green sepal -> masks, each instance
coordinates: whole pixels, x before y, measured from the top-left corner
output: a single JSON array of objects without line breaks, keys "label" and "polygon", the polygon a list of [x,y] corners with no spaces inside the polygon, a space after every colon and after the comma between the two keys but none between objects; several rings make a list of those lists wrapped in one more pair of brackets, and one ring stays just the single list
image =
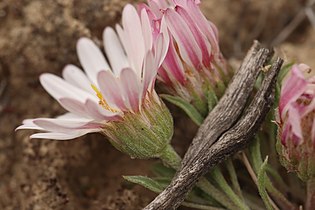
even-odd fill
[{"label": "green sepal", "polygon": [[134,112],[125,112],[122,120],[114,121],[110,121],[104,124],[102,131],[114,147],[133,158],[144,159],[156,158],[160,156],[169,145],[169,143],[173,135],[173,120],[170,112],[163,102],[158,99],[152,99],[149,102],[144,104],[141,111],[133,113]]},{"label": "green sepal", "polygon": [[183,99],[179,97],[165,94],[161,94],[160,96],[167,101],[181,108],[191,119],[191,120],[199,126],[201,125],[204,119],[200,113],[199,113],[195,107]]}]

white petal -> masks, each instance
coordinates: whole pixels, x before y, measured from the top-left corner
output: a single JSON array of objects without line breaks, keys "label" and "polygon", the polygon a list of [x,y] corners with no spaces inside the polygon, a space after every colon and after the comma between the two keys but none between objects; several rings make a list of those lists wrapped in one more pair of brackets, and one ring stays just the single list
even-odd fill
[{"label": "white petal", "polygon": [[83,131],[72,133],[59,133],[55,132],[41,133],[34,134],[29,137],[31,138],[46,139],[63,140],[70,140],[84,135],[88,133],[97,132],[92,130],[90,131],[86,130],[86,131],[83,132]]},{"label": "white petal", "polygon": [[81,120],[83,121],[73,120],[62,119],[48,118],[38,118],[33,120],[34,124],[35,124],[49,132],[66,133],[70,133],[83,132],[93,130],[100,130],[102,125],[101,123],[97,123],[83,119]]},{"label": "white petal", "polygon": [[124,43],[124,47],[126,51],[130,65],[131,65],[132,69],[134,69],[139,79],[141,76],[141,72],[142,68],[143,60],[145,54],[144,37],[143,39],[142,29],[141,25],[140,18],[136,10],[132,5],[128,4],[124,8],[122,16],[122,20],[124,31],[124,35],[123,39],[125,39],[123,43]]},{"label": "white petal", "polygon": [[144,39],[145,45],[145,52],[146,52],[152,49],[153,40],[152,39],[152,31],[150,21],[148,15],[146,11],[146,9],[142,9],[141,13],[141,17],[142,31]]},{"label": "white petal", "polygon": [[164,36],[165,35],[159,34],[156,39],[154,48],[155,52],[155,62],[157,63],[157,67],[160,67],[164,60],[166,56],[168,50],[169,44],[169,39]]},{"label": "white petal", "polygon": [[29,129],[40,130],[44,130],[44,129],[38,126],[33,123],[33,119],[25,119],[27,120],[23,120],[23,124],[19,126],[15,129],[15,131],[23,129]]},{"label": "white petal", "polygon": [[70,112],[67,112],[67,113],[57,116],[56,119],[65,119],[78,120],[82,120],[82,117]]},{"label": "white petal", "polygon": [[152,83],[156,77],[158,68],[152,52],[148,52],[145,58],[145,61],[143,71],[143,86],[142,99],[144,98],[147,91],[149,91],[150,92],[152,88],[153,88]]},{"label": "white petal", "polygon": [[95,84],[97,84],[97,75],[99,71],[106,70],[110,70],[110,68],[101,51],[95,44],[93,41],[87,38],[80,38],[77,44],[77,52],[80,62],[91,81]]},{"label": "white petal", "polygon": [[121,70],[124,68],[129,66],[127,57],[122,46],[120,41],[116,33],[111,27],[107,27],[104,31],[103,34],[104,46],[106,54],[109,60],[114,73],[118,76],[119,75]]},{"label": "white petal", "polygon": [[74,99],[68,98],[63,98],[59,99],[60,104],[67,110],[70,112],[82,117],[85,117],[90,118],[88,114],[85,109],[85,105],[84,103]]},{"label": "white petal", "polygon": [[46,73],[45,73],[40,76],[40,81],[45,90],[53,97],[57,100],[61,98],[72,98],[77,100],[83,102],[88,98],[95,100],[97,100],[95,96],[90,94],[83,90],[68,83],[64,80],[59,77],[52,74]]},{"label": "white petal", "polygon": [[93,94],[95,94],[92,88],[91,87],[91,82],[83,72],[83,71],[76,66],[70,64],[65,67],[62,73],[64,79],[69,83],[75,86]]}]

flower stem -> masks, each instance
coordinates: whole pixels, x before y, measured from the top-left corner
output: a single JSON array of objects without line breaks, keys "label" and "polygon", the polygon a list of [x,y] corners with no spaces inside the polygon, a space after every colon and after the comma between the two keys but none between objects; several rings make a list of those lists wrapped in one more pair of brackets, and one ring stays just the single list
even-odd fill
[{"label": "flower stem", "polygon": [[174,169],[179,169],[181,162],[181,158],[169,143],[162,152],[159,157],[162,160],[163,164],[164,164]]},{"label": "flower stem", "polygon": [[315,178],[312,178],[307,181],[307,196],[305,204],[305,210],[311,210],[315,208]]}]

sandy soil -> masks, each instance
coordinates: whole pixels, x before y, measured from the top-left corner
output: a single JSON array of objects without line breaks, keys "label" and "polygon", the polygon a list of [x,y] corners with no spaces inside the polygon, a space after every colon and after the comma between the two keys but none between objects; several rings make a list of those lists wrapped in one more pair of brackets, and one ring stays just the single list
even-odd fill
[{"label": "sandy soil", "polygon": [[[96,134],[86,136],[75,140],[63,142],[44,140],[29,140],[30,131],[13,132],[23,119],[34,117],[51,117],[64,112],[60,106],[47,94],[39,84],[38,77],[42,72],[50,72],[60,75],[63,67],[69,63],[78,64],[75,49],[76,40],[82,36],[92,37],[96,41],[100,40],[102,31],[105,26],[112,25],[119,21],[122,7],[129,0],[87,0],[83,1],[65,0],[1,0],[0,5],[0,71],[1,87],[5,87],[0,99],[0,210],[55,210],[86,209],[93,210],[140,209],[153,198],[154,194],[129,184],[122,179],[121,175],[149,175],[149,165],[156,160],[132,160],[114,149],[103,136]],[[276,1],[244,0],[224,0],[220,1],[204,0],[202,7],[207,16],[219,27],[222,50],[229,59],[241,58],[253,39],[258,39],[268,46],[282,29],[290,22],[300,9],[302,1],[294,0],[290,1],[280,0]],[[290,37],[288,41],[280,46],[279,51],[289,58],[293,58],[298,61],[307,63],[314,68],[315,64],[314,56],[315,32],[305,20]],[[172,107],[174,111],[175,126],[174,146],[182,155],[197,129],[181,112]]]}]

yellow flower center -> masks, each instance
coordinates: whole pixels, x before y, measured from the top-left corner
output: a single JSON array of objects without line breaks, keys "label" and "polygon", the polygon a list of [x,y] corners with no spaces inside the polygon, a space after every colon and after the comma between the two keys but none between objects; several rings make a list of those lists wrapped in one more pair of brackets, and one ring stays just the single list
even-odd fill
[{"label": "yellow flower center", "polygon": [[100,105],[105,109],[114,113],[120,112],[117,109],[111,108],[104,98],[102,94],[95,85],[91,84],[91,86],[96,93],[96,95],[99,99],[99,105]]}]

